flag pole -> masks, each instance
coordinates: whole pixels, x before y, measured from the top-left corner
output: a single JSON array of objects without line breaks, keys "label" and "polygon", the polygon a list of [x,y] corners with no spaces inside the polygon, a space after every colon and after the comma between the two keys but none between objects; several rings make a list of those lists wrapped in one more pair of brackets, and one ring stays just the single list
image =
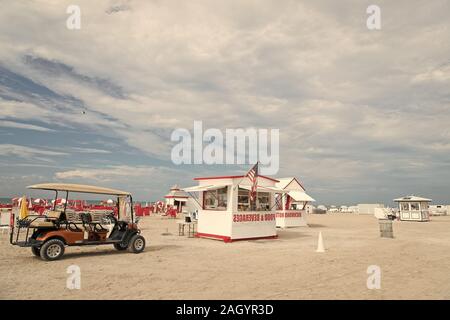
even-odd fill
[{"label": "flag pole", "polygon": [[238,184],[233,187],[233,189],[234,191],[245,178],[248,178],[248,172],[257,165],[259,164],[259,161],[257,161],[255,165],[248,171],[247,172],[238,183]]}]

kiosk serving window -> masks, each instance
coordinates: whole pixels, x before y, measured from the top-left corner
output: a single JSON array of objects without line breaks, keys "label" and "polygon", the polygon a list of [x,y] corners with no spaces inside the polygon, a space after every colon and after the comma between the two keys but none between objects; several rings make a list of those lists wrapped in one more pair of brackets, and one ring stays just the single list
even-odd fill
[{"label": "kiosk serving window", "polygon": [[252,205],[249,194],[249,190],[239,188],[238,195],[238,211],[256,211],[251,208],[255,207],[257,211],[267,211],[271,209],[271,197],[269,192],[257,192],[256,203],[254,207]]},{"label": "kiosk serving window", "polygon": [[258,192],[257,195],[257,211],[266,211],[270,210],[270,193],[266,192]]},{"label": "kiosk serving window", "polygon": [[238,211],[249,211],[250,209],[250,202],[249,191],[244,189],[239,188],[238,195]]},{"label": "kiosk serving window", "polygon": [[419,203],[415,202],[412,202],[411,205],[411,210],[414,211],[418,211],[420,207],[419,208]]},{"label": "kiosk serving window", "polygon": [[227,201],[228,187],[224,187],[219,189],[207,191],[204,192],[204,202],[203,209],[220,210],[226,210],[227,208]]}]

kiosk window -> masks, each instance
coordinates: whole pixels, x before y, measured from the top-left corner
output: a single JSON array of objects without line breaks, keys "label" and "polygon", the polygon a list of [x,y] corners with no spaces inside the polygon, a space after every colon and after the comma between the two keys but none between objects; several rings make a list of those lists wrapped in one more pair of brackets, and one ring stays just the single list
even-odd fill
[{"label": "kiosk window", "polygon": [[225,187],[223,188],[214,190],[206,191],[204,193],[204,207],[203,209],[226,210],[227,206],[227,199],[228,189],[229,188]]},{"label": "kiosk window", "polygon": [[[267,192],[257,192],[256,200],[256,204],[253,208],[256,208],[256,211],[269,211],[271,208],[271,194]],[[238,211],[254,211],[252,208],[249,194],[249,190],[243,189],[240,188],[238,192]]]},{"label": "kiosk window", "polygon": [[411,210],[419,210],[419,203],[411,203]]}]

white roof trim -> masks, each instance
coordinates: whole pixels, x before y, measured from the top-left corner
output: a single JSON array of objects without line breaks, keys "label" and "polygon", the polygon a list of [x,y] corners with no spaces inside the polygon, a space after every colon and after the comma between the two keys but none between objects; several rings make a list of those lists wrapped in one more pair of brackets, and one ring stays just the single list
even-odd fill
[{"label": "white roof trim", "polygon": [[[282,193],[287,193],[288,191],[275,187],[269,186],[257,186],[257,191],[260,192],[265,192]],[[239,189],[240,188],[248,190],[251,190],[251,186],[247,185],[239,185]]]},{"label": "white roof trim", "polygon": [[171,198],[173,199],[180,202],[187,202],[188,199],[187,198],[183,198],[173,197],[175,198]]},{"label": "white roof trim", "polygon": [[220,189],[231,185],[208,185],[204,186],[194,186],[180,189],[186,192],[198,192],[211,190]]},{"label": "white roof trim", "polygon": [[310,196],[304,192],[300,191],[292,190],[294,191],[289,191],[288,194],[290,196],[295,200],[293,201],[302,201],[315,202],[315,199],[314,199]]},{"label": "white roof trim", "polygon": [[433,201],[431,199],[415,196],[403,196],[405,197],[398,198],[393,200],[393,201],[398,202],[412,202],[416,201],[421,202],[419,201],[425,202],[429,202]]}]

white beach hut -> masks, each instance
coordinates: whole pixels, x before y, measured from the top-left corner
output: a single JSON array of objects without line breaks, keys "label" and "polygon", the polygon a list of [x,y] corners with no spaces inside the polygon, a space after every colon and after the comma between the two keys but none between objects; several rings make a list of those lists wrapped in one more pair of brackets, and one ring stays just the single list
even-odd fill
[{"label": "white beach hut", "polygon": [[308,226],[305,219],[306,207],[309,202],[314,202],[315,200],[306,193],[304,188],[300,182],[294,177],[290,177],[286,178],[280,178],[276,185],[276,187],[288,192],[285,194],[279,193],[276,198],[277,202],[276,226],[283,228],[289,227]]},{"label": "white beach hut", "polygon": [[349,212],[352,213],[358,213],[358,206],[349,206],[348,209]]},{"label": "white beach hut", "polygon": [[184,191],[189,193],[198,192],[198,219],[197,236],[207,238],[218,239],[227,242],[238,240],[269,238],[276,238],[276,220],[275,193],[284,193],[287,192],[275,186],[279,181],[271,178],[259,175],[257,179],[257,195],[255,201],[251,202],[249,194],[252,185],[250,179],[244,176],[228,176],[195,178],[194,180],[198,181],[198,186],[183,188]]},{"label": "white beach hut", "polygon": [[450,206],[442,205],[430,205],[429,207],[429,211],[431,216],[444,216],[448,214],[448,207]]},{"label": "white beach hut", "polygon": [[316,208],[314,205],[308,204],[307,206],[306,204],[305,210],[306,214],[312,214]]},{"label": "white beach hut", "polygon": [[357,206],[357,210],[358,214],[363,214],[374,215],[375,213],[375,209],[378,208],[383,208],[385,207],[384,204],[376,203],[367,203],[363,204],[358,204]]},{"label": "white beach hut", "polygon": [[174,185],[170,190],[168,194],[164,196],[166,203],[166,205],[169,205],[177,209],[178,214],[179,213],[183,212],[183,210],[186,206],[189,198],[189,196],[186,192],[182,190],[176,185]]},{"label": "white beach hut", "polygon": [[393,200],[398,203],[399,207],[400,220],[405,221],[429,221],[429,204],[432,200],[431,199],[415,196],[406,196],[399,198]]}]

